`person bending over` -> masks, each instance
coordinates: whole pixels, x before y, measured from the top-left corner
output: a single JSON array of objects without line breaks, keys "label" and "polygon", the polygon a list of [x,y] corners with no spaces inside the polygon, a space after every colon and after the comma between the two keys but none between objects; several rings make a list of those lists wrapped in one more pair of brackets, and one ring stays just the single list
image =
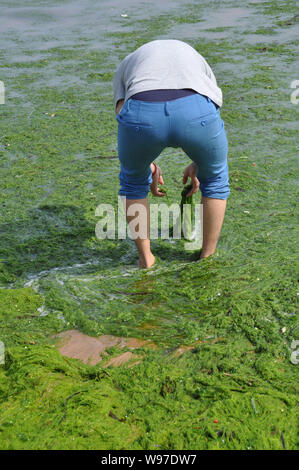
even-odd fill
[{"label": "person bending over", "polygon": [[139,203],[144,207],[146,216],[142,219],[146,235],[134,238],[139,254],[139,268],[150,268],[156,261],[150,247],[150,221],[147,197],[149,190],[158,198],[166,195],[157,187],[164,184],[161,169],[153,162],[166,147],[181,148],[192,161],[185,169],[182,181],[183,185],[191,178],[192,188],[187,196],[195,193],[200,189],[202,194],[203,214],[203,242],[200,259],[210,256],[215,252],[224,217],[227,199],[230,193],[227,157],[228,143],[223,121],[220,115],[220,108],[222,104],[222,91],[217,85],[215,75],[204,57],[188,44],[179,40],[168,39],[153,41],[146,43],[125,57],[116,69],[113,79],[114,104],[118,126],[118,154],[120,162],[120,183],[119,196],[125,196],[126,206],[126,218],[128,223],[136,217],[127,214],[128,209],[132,204]]}]

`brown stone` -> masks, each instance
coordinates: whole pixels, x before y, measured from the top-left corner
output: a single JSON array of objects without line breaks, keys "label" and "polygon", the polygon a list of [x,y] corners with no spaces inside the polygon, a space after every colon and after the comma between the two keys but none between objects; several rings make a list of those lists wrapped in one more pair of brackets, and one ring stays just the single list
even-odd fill
[{"label": "brown stone", "polygon": [[[75,329],[62,332],[52,337],[58,340],[57,346],[62,355],[80,360],[91,365],[95,365],[104,359],[107,355],[106,348],[116,346],[121,349],[125,347],[130,349],[134,349],[145,346],[145,345],[151,348],[156,348],[155,344],[148,341],[135,338],[131,338],[119,337],[111,335],[104,335],[97,337],[92,337],[82,333]],[[103,365],[106,367],[110,365],[117,366],[121,365],[135,357],[139,357],[141,356],[134,355],[129,351],[128,351],[108,360],[109,361]],[[132,365],[139,362],[135,361]]]},{"label": "brown stone", "polygon": [[[102,366],[105,367],[112,366],[116,367],[122,365],[127,362],[131,359],[136,357],[137,358],[139,357],[135,355],[132,352],[128,351],[127,351],[118,356],[112,358]],[[139,361],[135,361],[129,365],[128,364],[129,367],[135,365],[135,364],[140,363],[140,359]]]}]

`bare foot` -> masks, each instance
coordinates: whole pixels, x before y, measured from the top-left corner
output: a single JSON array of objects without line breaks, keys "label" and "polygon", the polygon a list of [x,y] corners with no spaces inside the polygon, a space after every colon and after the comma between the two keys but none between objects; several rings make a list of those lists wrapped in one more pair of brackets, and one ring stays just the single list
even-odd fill
[{"label": "bare foot", "polygon": [[200,256],[199,260],[206,258],[213,255],[214,253],[215,252],[210,253],[212,252],[208,253],[204,253],[202,252]]},{"label": "bare foot", "polygon": [[151,254],[147,260],[139,260],[139,267],[142,268],[149,268],[154,265],[155,261],[155,256]]}]

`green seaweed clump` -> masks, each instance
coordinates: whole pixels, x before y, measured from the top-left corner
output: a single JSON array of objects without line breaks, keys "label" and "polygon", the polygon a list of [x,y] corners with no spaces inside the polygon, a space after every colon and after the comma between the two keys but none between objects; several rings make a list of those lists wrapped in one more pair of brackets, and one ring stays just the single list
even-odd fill
[{"label": "green seaweed clump", "polygon": [[181,224],[182,236],[187,240],[192,240],[193,236],[192,224],[194,220],[194,207],[193,194],[187,197],[187,193],[188,194],[192,188],[192,183],[184,187],[181,193],[180,211],[181,217]]}]

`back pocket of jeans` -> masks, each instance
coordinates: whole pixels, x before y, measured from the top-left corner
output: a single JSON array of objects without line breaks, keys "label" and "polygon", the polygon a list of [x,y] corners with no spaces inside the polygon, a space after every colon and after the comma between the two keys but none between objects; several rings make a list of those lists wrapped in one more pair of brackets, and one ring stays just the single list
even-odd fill
[{"label": "back pocket of jeans", "polygon": [[219,115],[216,113],[209,113],[209,114],[194,118],[188,121],[187,125],[200,125],[203,127],[208,126],[218,121]]},{"label": "back pocket of jeans", "polygon": [[130,121],[126,119],[125,119],[123,115],[119,116],[118,114],[117,119],[117,120],[119,124],[128,128],[136,131],[137,132],[143,129],[150,129],[154,127],[152,124],[148,123]]}]

